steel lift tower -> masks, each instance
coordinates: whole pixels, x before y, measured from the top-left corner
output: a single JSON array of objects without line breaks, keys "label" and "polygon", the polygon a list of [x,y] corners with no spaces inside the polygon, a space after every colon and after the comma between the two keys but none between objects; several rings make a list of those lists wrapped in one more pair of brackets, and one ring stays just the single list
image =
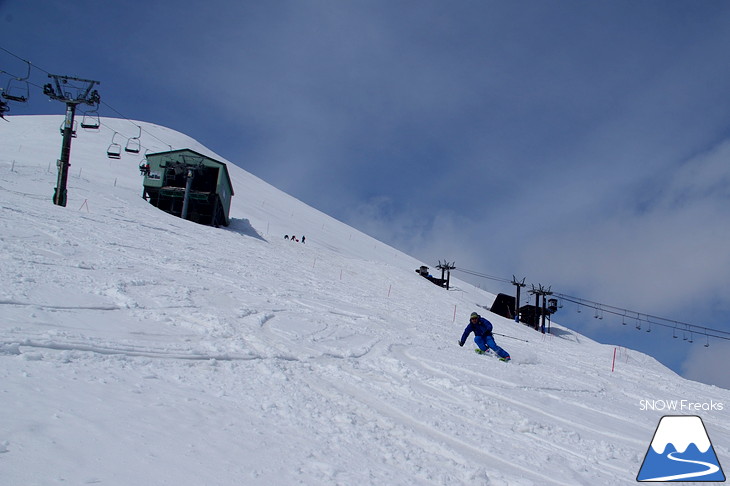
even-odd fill
[{"label": "steel lift tower", "polygon": [[74,118],[77,105],[82,103],[90,105],[98,105],[100,101],[99,91],[91,89],[100,82],[72,77],[49,74],[54,82],[44,85],[43,92],[52,99],[66,103],[66,116],[63,127],[63,137],[61,157],[58,161],[58,178],[53,199],[54,204],[66,207],[68,170],[70,162],[71,141],[73,137]]}]

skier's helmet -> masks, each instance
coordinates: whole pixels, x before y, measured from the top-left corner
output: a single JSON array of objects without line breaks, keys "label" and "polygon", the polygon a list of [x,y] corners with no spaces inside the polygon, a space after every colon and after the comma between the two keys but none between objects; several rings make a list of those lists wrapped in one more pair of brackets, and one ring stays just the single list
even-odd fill
[{"label": "skier's helmet", "polygon": [[470,320],[474,319],[478,319],[480,317],[476,312],[472,312],[470,316]]}]

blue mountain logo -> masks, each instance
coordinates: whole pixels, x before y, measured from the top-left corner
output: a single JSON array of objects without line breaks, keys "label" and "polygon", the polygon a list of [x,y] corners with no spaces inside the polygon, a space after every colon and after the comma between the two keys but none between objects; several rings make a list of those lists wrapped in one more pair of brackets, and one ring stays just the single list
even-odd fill
[{"label": "blue mountain logo", "polygon": [[642,482],[686,481],[703,482],[724,482],[726,478],[720,465],[701,418],[697,416],[665,416],[660,420],[637,477],[637,481]]}]

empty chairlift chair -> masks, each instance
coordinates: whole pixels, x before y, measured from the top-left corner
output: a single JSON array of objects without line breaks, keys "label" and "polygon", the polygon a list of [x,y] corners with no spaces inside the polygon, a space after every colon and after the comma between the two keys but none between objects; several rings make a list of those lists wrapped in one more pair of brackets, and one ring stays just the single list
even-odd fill
[{"label": "empty chairlift chair", "polygon": [[2,97],[8,100],[19,102],[27,102],[29,97],[29,85],[28,80],[30,75],[31,65],[29,62],[25,61],[27,64],[27,74],[23,77],[15,77],[11,78],[2,93]]},{"label": "empty chairlift chair", "polygon": [[120,159],[121,157],[122,148],[120,144],[115,142],[115,137],[119,134],[115,131],[111,143],[107,150],[107,157],[114,159]]},{"label": "empty chairlift chair", "polygon": [[141,126],[138,126],[139,131],[137,136],[128,139],[127,143],[124,150],[131,153],[139,153],[141,150],[141,145],[140,141],[141,133]]},{"label": "empty chairlift chair", "polygon": [[100,119],[99,114],[97,110],[89,110],[91,111],[86,111],[83,115],[81,123],[81,127],[85,129],[99,129],[100,125]]}]

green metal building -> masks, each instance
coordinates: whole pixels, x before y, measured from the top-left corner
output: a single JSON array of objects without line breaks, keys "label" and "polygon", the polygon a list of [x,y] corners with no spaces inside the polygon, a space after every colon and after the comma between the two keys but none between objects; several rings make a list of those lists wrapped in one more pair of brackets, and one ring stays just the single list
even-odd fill
[{"label": "green metal building", "polygon": [[169,213],[197,223],[215,226],[228,226],[231,200],[234,193],[226,164],[189,149],[180,149],[171,151],[147,154],[140,168],[144,181],[143,197],[156,207]]}]

